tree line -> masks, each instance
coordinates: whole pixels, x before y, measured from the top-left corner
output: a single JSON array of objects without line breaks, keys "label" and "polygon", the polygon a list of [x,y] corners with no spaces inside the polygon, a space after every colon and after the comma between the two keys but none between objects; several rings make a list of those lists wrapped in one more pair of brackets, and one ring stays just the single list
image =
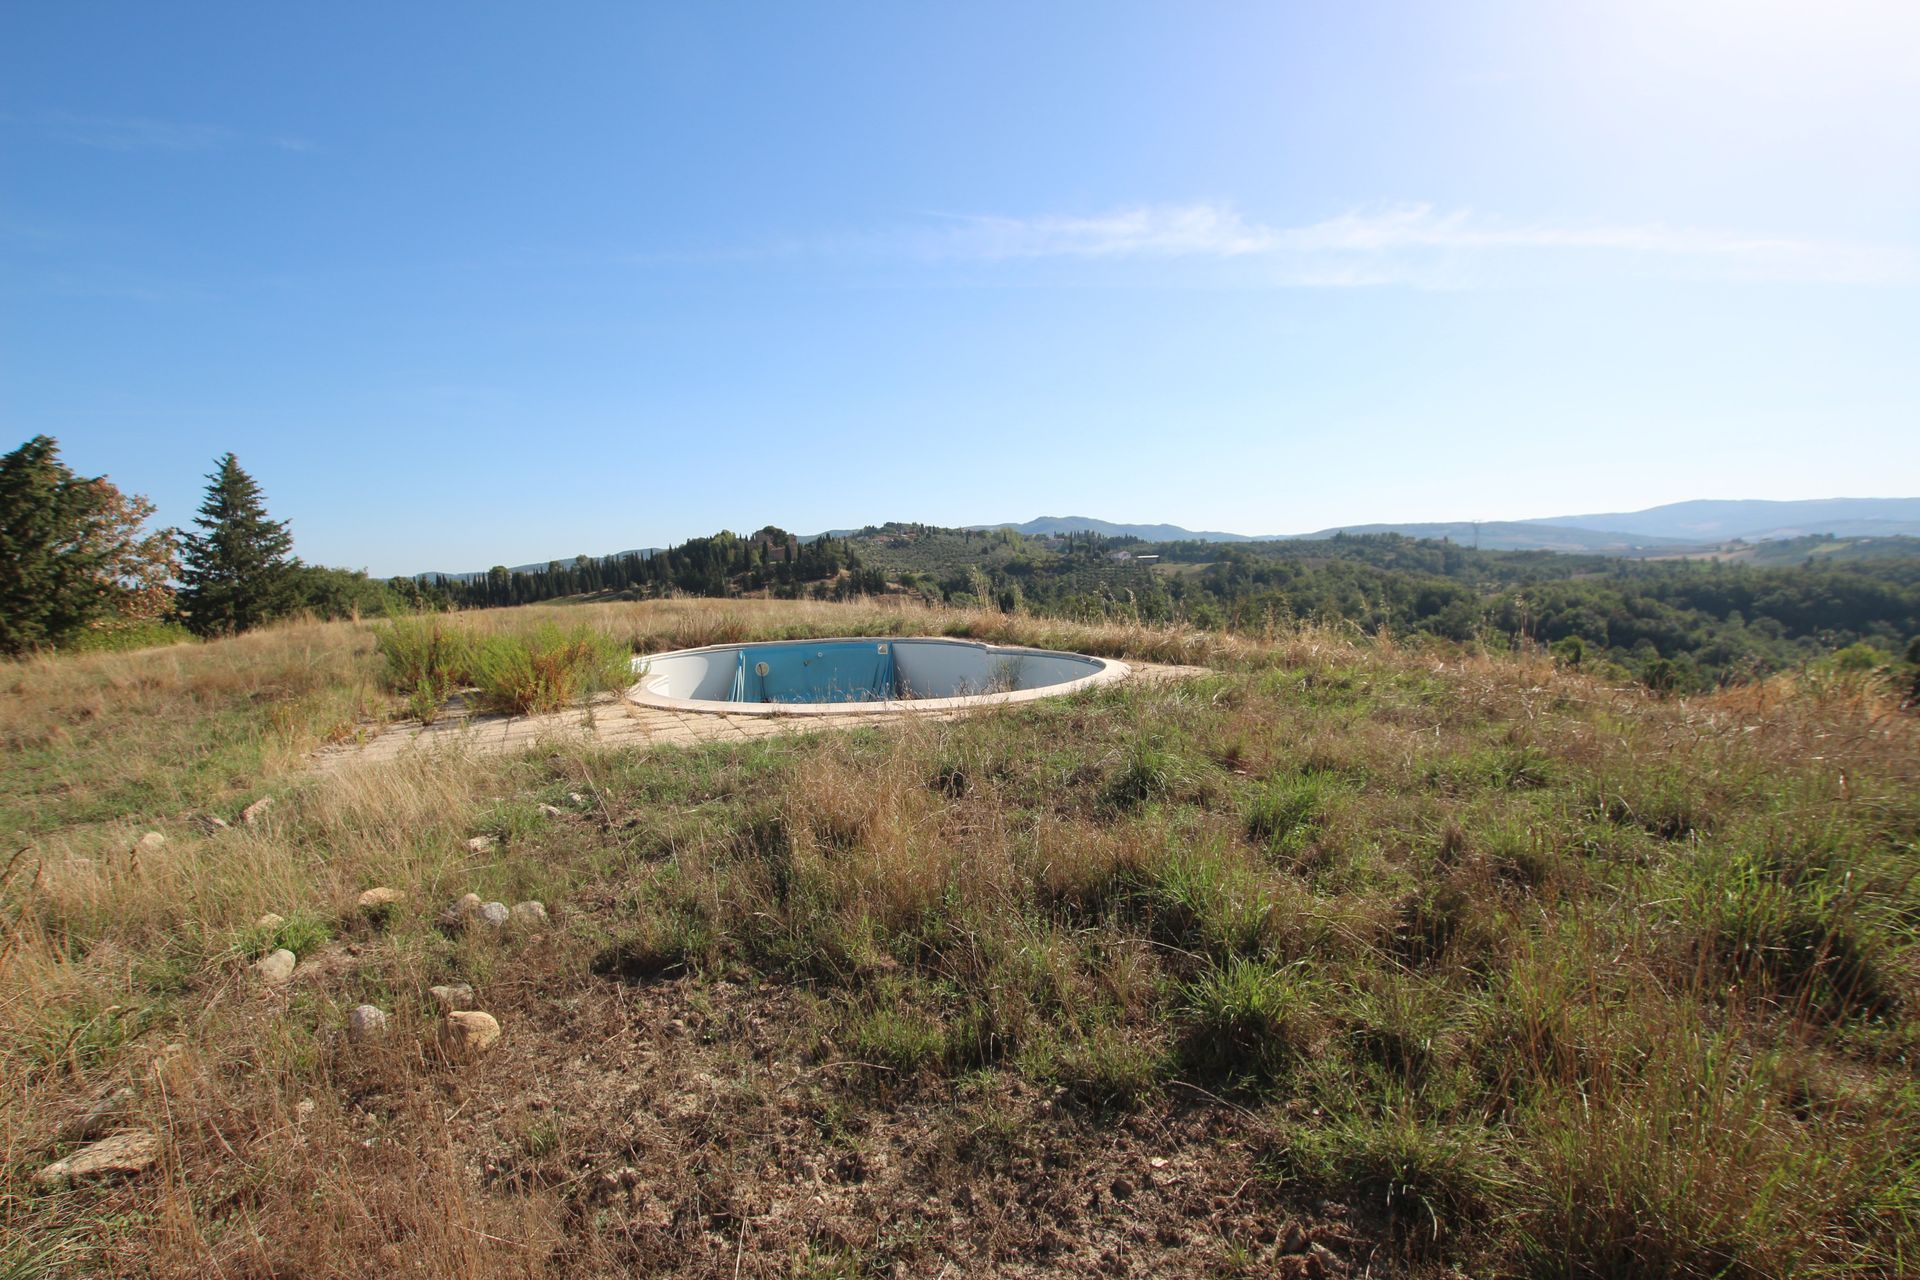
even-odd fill
[{"label": "tree line", "polygon": [[191,530],[146,527],[156,508],[145,496],[124,493],[105,477],[81,477],[61,460],[57,441],[41,434],[0,458],[0,653],[16,655],[34,650],[162,641],[184,633],[202,636],[233,634],[294,613],[334,618],[387,605],[392,593],[363,574],[305,564],[295,556],[288,522],[270,519],[260,487],[229,451],[216,460]]},{"label": "tree line", "polygon": [[511,569],[497,565],[483,574],[467,576],[429,575],[389,580],[389,587],[404,600],[427,607],[505,607],[585,594],[636,600],[675,594],[706,596],[764,594],[783,599],[815,594],[879,593],[888,589],[885,577],[865,567],[849,540],[824,535],[808,541],[777,527],[769,526],[744,537],[727,530],[654,551],[549,562],[543,569]]}]

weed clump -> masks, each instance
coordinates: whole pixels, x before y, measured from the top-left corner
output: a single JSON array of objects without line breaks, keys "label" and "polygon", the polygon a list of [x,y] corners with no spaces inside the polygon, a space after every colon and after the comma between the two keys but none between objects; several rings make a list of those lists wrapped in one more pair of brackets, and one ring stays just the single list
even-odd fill
[{"label": "weed clump", "polygon": [[1308,773],[1270,780],[1256,793],[1246,809],[1246,827],[1249,838],[1273,855],[1294,854],[1323,812],[1334,789],[1324,775]]},{"label": "weed clump", "polygon": [[1125,811],[1175,797],[1191,778],[1191,764],[1178,752],[1163,743],[1137,739],[1129,749],[1125,762],[1109,781],[1103,793],[1105,804],[1115,811]]},{"label": "weed clump", "polygon": [[433,723],[451,693],[473,682],[476,648],[471,632],[440,615],[396,616],[375,631],[375,647],[386,663],[381,679],[386,689],[406,695],[410,712],[423,723]]},{"label": "weed clump", "polygon": [[603,691],[622,687],[631,676],[630,657],[625,647],[607,634],[588,625],[565,628],[546,622],[525,633],[487,636],[478,646],[473,659],[473,674],[484,704],[492,709],[525,715],[555,711]]},{"label": "weed clump", "polygon": [[1435,1125],[1416,1115],[1395,1113],[1382,1117],[1344,1116],[1332,1123],[1303,1126],[1293,1133],[1286,1159],[1291,1174],[1302,1181],[1358,1197],[1384,1213],[1393,1240],[1403,1254],[1414,1258],[1438,1252],[1447,1239],[1478,1223],[1510,1188],[1511,1176],[1498,1165],[1496,1135],[1472,1125]]},{"label": "weed clump", "polygon": [[1766,999],[1781,1002],[1795,1012],[1821,1021],[1892,1013],[1900,1004],[1899,991],[1859,890],[1846,874],[1794,877],[1760,859],[1738,858],[1706,884],[1700,908],[1707,927],[1703,941],[1710,961],[1724,979]]},{"label": "weed clump", "polygon": [[1185,989],[1186,1032],[1181,1055],[1183,1064],[1204,1078],[1229,1086],[1258,1089],[1279,1081],[1309,1050],[1319,1031],[1319,1019],[1310,988],[1295,969],[1276,969],[1262,963],[1236,957],[1208,970]]}]

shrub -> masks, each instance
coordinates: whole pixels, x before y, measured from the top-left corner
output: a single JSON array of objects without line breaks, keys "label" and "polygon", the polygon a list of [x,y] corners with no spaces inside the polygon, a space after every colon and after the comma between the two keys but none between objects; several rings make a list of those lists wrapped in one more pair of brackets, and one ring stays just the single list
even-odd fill
[{"label": "shrub", "polygon": [[474,654],[473,673],[484,703],[491,708],[521,715],[554,711],[609,689],[624,687],[631,675],[629,652],[618,641],[587,625],[564,629],[549,622],[521,635],[491,635],[482,641]]},{"label": "shrub", "polygon": [[73,652],[122,652],[184,643],[193,640],[192,633],[177,622],[150,621],[126,623],[96,627],[77,633],[66,647]]}]

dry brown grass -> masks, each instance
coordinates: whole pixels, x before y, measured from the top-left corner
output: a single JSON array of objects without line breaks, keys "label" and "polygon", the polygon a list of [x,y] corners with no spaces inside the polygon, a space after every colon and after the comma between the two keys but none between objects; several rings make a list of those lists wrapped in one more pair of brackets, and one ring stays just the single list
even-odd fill
[{"label": "dry brown grass", "polygon": [[[1379,1267],[1487,1267],[1528,1274],[1900,1275],[1916,1236],[1912,899],[1899,879],[1920,837],[1920,731],[1866,688],[1771,684],[1668,704],[1596,684],[1539,659],[1428,650],[1316,629],[1237,638],[921,609],[742,601],[551,608],[474,615],[483,630],[581,619],[645,650],[767,635],[950,634],[1217,666],[1226,675],[945,723],[637,757],[571,745],[518,758],[431,758],[311,775],[303,754],[395,711],[376,689],[366,628],[296,626],[206,646],[24,663],[7,668],[8,829],[23,849],[0,893],[0,1259],[19,1273],[335,1275],[783,1274],[837,1258],[872,1267],[1092,1270],[1108,1247],[1188,1270],[1278,1265],[1258,1230],[1335,1196]],[[30,1183],[63,1122],[119,1083],[167,1144],[158,1174],[106,1188],[49,1193]],[[426,985],[470,980],[510,1030],[502,1052],[466,1069],[436,1059]],[[562,928],[499,945],[439,932],[438,908],[464,891],[550,901]],[[1251,1084],[1192,1048],[1194,1024],[1291,1037]],[[1144,1184],[1118,1220],[1087,1197],[1162,1152],[1187,1162],[1196,1205]],[[305,970],[284,993],[264,992],[246,967],[270,940],[252,920],[282,913]],[[1819,985],[1846,941],[1901,1004],[1887,1015]],[[344,1010],[366,999],[393,1012],[394,1038],[364,1054],[343,1042]],[[276,796],[259,824],[207,835],[190,817]],[[384,924],[362,918],[354,896],[379,883],[410,895]],[[913,1239],[861,1225],[863,1213],[931,1223]],[[1020,1202],[1078,1195],[1051,1228]],[[130,852],[146,828],[168,835],[159,854]]]}]

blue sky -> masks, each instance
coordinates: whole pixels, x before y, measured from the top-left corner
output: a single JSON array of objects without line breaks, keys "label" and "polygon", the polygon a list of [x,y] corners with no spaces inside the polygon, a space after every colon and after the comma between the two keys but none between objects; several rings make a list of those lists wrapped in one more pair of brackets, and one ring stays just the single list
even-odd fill
[{"label": "blue sky", "polygon": [[1074,513],[1266,534],[1377,520],[1507,518],[1633,508],[1687,498],[1911,495],[1920,483],[1920,7],[1907,3],[1120,4],[423,5],[13,4],[0,11],[0,412],[12,438],[54,434],[73,465],[154,497],[166,522],[187,522],[215,454],[235,450],[310,559],[386,573],[603,552],[772,522],[801,532],[895,518],[951,523]]}]

